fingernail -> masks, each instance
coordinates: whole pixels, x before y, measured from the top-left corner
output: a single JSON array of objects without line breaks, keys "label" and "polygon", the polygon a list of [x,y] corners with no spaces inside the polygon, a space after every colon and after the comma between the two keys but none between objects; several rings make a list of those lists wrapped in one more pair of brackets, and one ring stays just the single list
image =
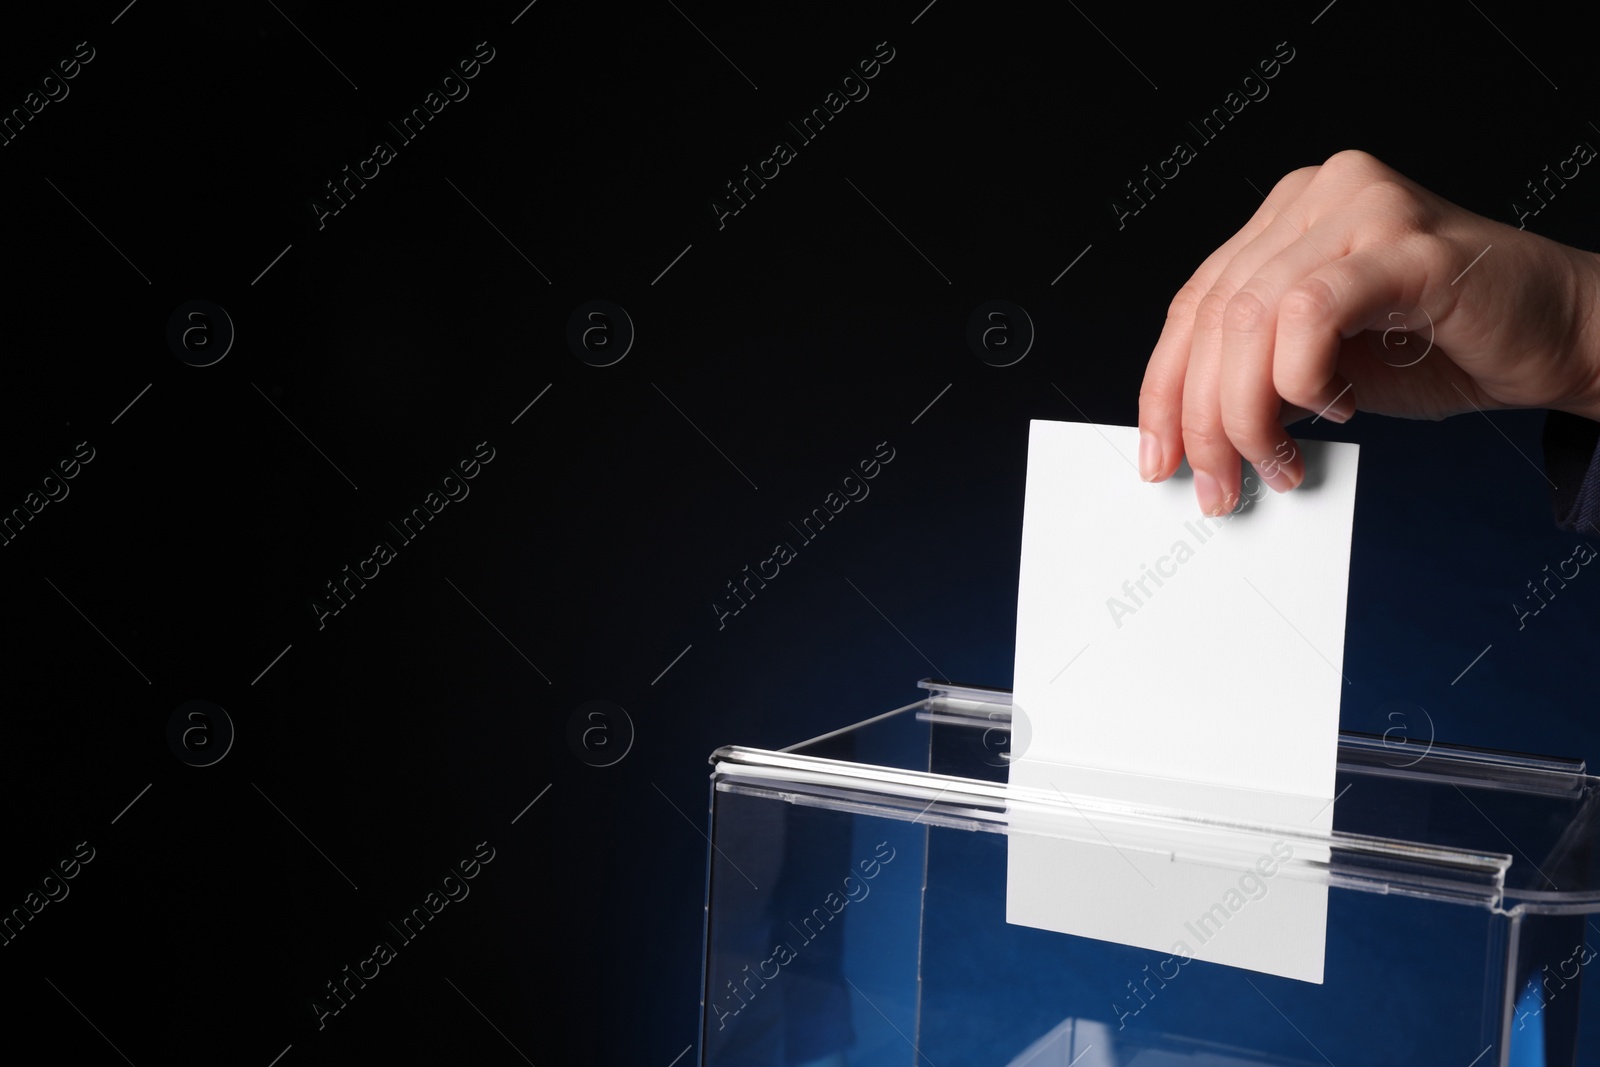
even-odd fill
[{"label": "fingernail", "polygon": [[1348,388],[1344,393],[1324,410],[1322,417],[1339,424],[1345,423],[1356,413],[1356,406],[1355,401]]},{"label": "fingernail", "polygon": [[1196,469],[1194,473],[1194,483],[1197,496],[1203,514],[1210,516],[1218,516],[1224,513],[1224,497],[1220,483],[1215,477],[1207,472]]},{"label": "fingernail", "polygon": [[1298,483],[1282,465],[1274,462],[1270,462],[1266,464],[1251,464],[1260,475],[1264,483],[1278,493],[1284,493],[1296,487]]},{"label": "fingernail", "polygon": [[1157,437],[1148,431],[1140,431],[1138,465],[1141,478],[1145,481],[1152,481],[1159,474],[1161,463],[1161,449]]}]

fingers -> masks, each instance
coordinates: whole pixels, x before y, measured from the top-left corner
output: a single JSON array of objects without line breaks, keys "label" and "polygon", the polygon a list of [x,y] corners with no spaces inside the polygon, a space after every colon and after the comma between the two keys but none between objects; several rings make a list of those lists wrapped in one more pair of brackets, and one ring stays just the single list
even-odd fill
[{"label": "fingers", "polygon": [[1209,352],[1196,350],[1185,385],[1182,432],[1202,513],[1214,516],[1232,510],[1240,497],[1238,457],[1243,456],[1275,492],[1286,492],[1304,481],[1304,464],[1293,438],[1282,429],[1286,417],[1297,411],[1342,424],[1357,409],[1351,383],[1337,372],[1344,339],[1383,322],[1386,312],[1417,305],[1425,272],[1391,247],[1374,246],[1329,260],[1323,250],[1338,253],[1353,235],[1334,221],[1310,232],[1262,266],[1228,302],[1218,344]]},{"label": "fingers", "polygon": [[1172,300],[1162,332],[1148,362],[1141,388],[1139,408],[1140,444],[1138,462],[1141,477],[1148,481],[1161,481],[1171,476],[1184,456],[1182,433],[1185,386],[1195,322],[1200,303],[1237,252],[1253,240],[1260,228],[1255,219],[1205,260]]},{"label": "fingers", "polygon": [[1277,217],[1275,203],[1292,201],[1310,181],[1317,168],[1308,168],[1288,174],[1274,189],[1269,203],[1263,203],[1247,224],[1207,258],[1171,302],[1163,329],[1146,369],[1140,394],[1140,474],[1145,480],[1158,481],[1170,477],[1186,453],[1183,438],[1183,399],[1196,318],[1202,301],[1240,254],[1257,240]]},{"label": "fingers", "polygon": [[1418,307],[1427,278],[1435,274],[1410,236],[1420,233],[1424,206],[1392,173],[1361,153],[1341,153],[1322,167],[1299,171],[1280,182],[1246,227],[1210,256],[1175,299],[1146,372],[1140,398],[1140,471],[1148,481],[1168,478],[1185,455],[1195,474],[1195,491],[1203,513],[1214,515],[1228,511],[1239,500],[1241,455],[1278,493],[1293,489],[1304,480],[1304,463],[1284,424],[1308,417],[1343,423],[1357,410],[1352,385],[1337,369],[1344,340],[1382,323],[1383,314]]},{"label": "fingers", "polygon": [[[1296,487],[1304,480],[1304,465],[1293,439],[1282,429],[1284,398],[1277,388],[1277,363],[1301,358],[1295,349],[1278,345],[1278,328],[1285,303],[1302,283],[1325,267],[1336,274],[1335,289],[1348,288],[1352,283],[1336,262],[1359,236],[1352,217],[1333,217],[1313,226],[1263,264],[1240,287],[1229,302],[1221,332],[1220,393],[1213,418],[1235,454],[1223,453],[1217,461],[1236,474],[1236,454],[1250,462],[1265,483],[1279,493]],[[1352,402],[1338,395],[1348,387],[1330,364],[1299,373],[1303,393],[1335,402],[1325,415],[1334,421],[1344,422],[1353,412]],[[1314,387],[1305,382],[1322,375]],[[1204,464],[1191,456],[1191,466]]]},{"label": "fingers", "polygon": [[1355,413],[1357,400],[1350,382],[1338,374],[1337,368],[1344,341],[1362,331],[1384,325],[1388,313],[1420,305],[1428,270],[1397,247],[1369,246],[1314,271],[1289,288],[1279,305],[1272,366],[1272,387],[1285,402],[1315,413],[1313,417],[1343,423]]},{"label": "fingers", "polygon": [[1303,467],[1291,438],[1282,431],[1279,417],[1281,402],[1272,385],[1273,344],[1279,296],[1297,280],[1327,261],[1324,247],[1342,255],[1347,235],[1332,222],[1302,234],[1290,217],[1279,215],[1225,270],[1205,300],[1196,321],[1182,405],[1182,437],[1191,468],[1195,471],[1195,490],[1203,514],[1216,515],[1232,509],[1240,494],[1239,456],[1244,455],[1272,487],[1283,492],[1302,481]]}]

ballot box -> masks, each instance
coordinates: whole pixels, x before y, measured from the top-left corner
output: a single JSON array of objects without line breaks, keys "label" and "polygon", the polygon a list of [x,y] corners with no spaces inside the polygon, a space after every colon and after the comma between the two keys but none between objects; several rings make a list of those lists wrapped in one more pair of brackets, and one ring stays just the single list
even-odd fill
[{"label": "ballot box", "polygon": [[[1580,761],[1453,746],[1428,736],[1341,734],[1332,830],[1246,824],[1220,827],[1207,817],[1078,795],[1032,803],[1025,820],[1006,783],[1017,732],[1008,691],[924,679],[923,699],[782,750],[725,747],[712,754],[701,1022],[696,1054],[701,1067],[896,1065],[936,1067],[1242,1067],[1248,1065],[1507,1067],[1600,1063],[1600,1034],[1585,1031],[1584,973],[1600,949],[1600,873],[1595,855],[1597,784]],[[1243,924],[1261,895],[1309,885],[1325,898],[1325,956],[1316,982],[1007,921],[1008,844],[1019,833],[1104,850],[1107,861],[1205,867],[1241,890],[1232,923]],[[1230,837],[1293,841],[1292,856],[1268,862]],[[1138,899],[1099,899],[1073,883],[1075,907],[1137,908]],[[1225,908],[1192,928],[1197,939],[1230,937]]]}]

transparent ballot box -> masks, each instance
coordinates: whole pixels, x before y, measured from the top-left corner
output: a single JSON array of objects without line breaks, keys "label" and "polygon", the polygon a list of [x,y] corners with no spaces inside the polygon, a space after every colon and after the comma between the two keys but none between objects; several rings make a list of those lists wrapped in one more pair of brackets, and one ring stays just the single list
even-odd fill
[{"label": "transparent ballot box", "polygon": [[[1236,822],[1069,793],[1021,799],[1007,787],[1012,727],[1010,692],[924,679],[925,699],[780,751],[728,746],[713,753],[699,1064],[703,1067],[837,1067],[884,1064],[935,1067],[1242,1067],[1248,1065],[1515,1067],[1600,1063],[1600,1035],[1585,1031],[1584,972],[1600,950],[1600,874],[1594,850],[1597,785],[1581,762],[1350,733],[1340,734],[1332,829]],[[1095,885],[1065,884],[1122,861],[1148,871],[1189,872],[1281,896],[1306,885],[1327,905],[1320,982],[1006,921],[1008,861],[1013,846],[1035,840],[1077,850],[1061,879],[1076,907],[1139,910],[1139,890],[1095,898]],[[1262,865],[1262,840],[1283,841],[1290,858]],[[1246,928],[1242,912],[1231,929],[1206,928],[1219,942]]]}]

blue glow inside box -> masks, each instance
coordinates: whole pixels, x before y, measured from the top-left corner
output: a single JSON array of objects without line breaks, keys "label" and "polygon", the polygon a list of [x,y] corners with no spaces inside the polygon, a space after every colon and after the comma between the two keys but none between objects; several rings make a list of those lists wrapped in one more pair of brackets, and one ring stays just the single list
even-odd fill
[{"label": "blue glow inside box", "polygon": [[[1332,832],[1240,825],[1237,831],[1289,837],[1304,845],[1277,875],[1327,886],[1326,958],[1320,985],[1006,922],[1007,836],[1015,834],[1006,787],[1011,725],[1009,691],[924,680],[925,699],[777,752],[732,746],[713,752],[701,1033],[698,1048],[701,1067],[836,1067],[889,1064],[935,1067],[1243,1067],[1247,1065],[1522,1067],[1600,1063],[1600,1036],[1583,1043],[1582,975],[1600,945],[1595,778],[1577,761],[1341,733]],[[1214,821],[1062,798],[1057,826],[1048,812],[1031,811],[1024,832],[1244,874],[1259,862],[1256,851],[1193,845],[1217,835]],[[1089,834],[1081,805],[1098,811]]]}]

